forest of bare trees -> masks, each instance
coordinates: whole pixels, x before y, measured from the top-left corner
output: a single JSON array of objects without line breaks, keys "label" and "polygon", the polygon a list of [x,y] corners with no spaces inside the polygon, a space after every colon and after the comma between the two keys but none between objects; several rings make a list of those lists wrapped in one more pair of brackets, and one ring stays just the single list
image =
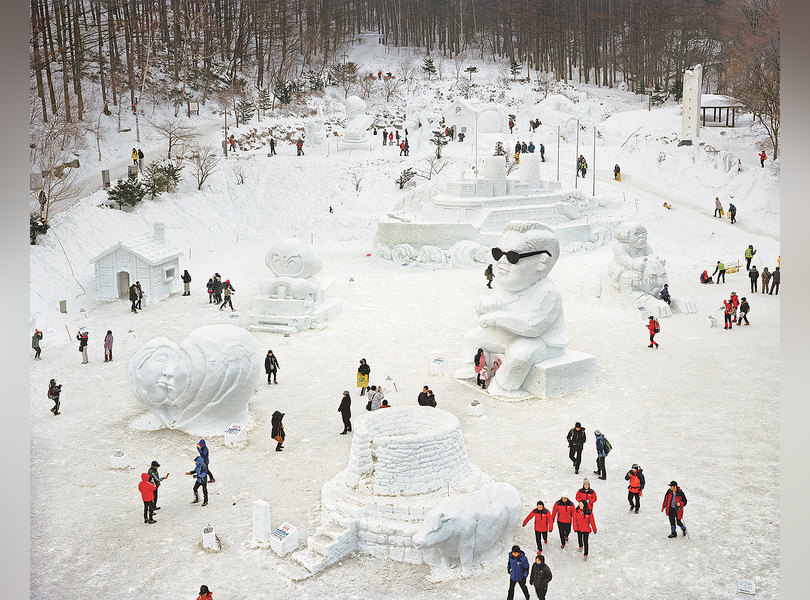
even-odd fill
[{"label": "forest of bare trees", "polygon": [[[345,50],[363,32],[382,32],[387,46],[419,48],[427,55],[461,61],[465,59],[500,59],[521,65],[521,73],[553,73],[558,79],[613,87],[623,80],[632,91],[639,93],[676,88],[684,69],[701,62],[710,91],[732,93],[739,88],[765,85],[778,95],[779,51],[778,0],[31,0],[32,101],[43,121],[58,113],[68,121],[84,119],[86,90],[90,86],[106,105],[130,108],[137,101],[165,102],[180,107],[188,99],[204,102],[225,90],[234,95],[246,88],[288,96],[308,86],[315,89],[344,68]],[[759,115],[773,109],[773,93],[767,100],[759,99]]]}]

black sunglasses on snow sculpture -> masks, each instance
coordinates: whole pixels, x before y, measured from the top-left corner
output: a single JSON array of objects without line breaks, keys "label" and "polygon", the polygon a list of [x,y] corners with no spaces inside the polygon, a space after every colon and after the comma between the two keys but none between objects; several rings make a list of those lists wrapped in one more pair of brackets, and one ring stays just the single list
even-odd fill
[{"label": "black sunglasses on snow sculpture", "polygon": [[520,253],[513,251],[504,252],[500,248],[494,247],[491,251],[494,260],[498,261],[501,257],[505,255],[508,261],[512,264],[517,264],[520,259],[533,256],[540,254],[545,254],[551,257],[551,253],[546,250],[535,251],[526,253]]}]

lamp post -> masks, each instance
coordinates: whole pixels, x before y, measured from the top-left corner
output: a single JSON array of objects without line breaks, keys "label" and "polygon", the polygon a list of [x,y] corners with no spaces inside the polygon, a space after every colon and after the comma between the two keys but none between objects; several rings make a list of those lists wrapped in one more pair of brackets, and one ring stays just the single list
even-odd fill
[{"label": "lamp post", "polygon": [[[576,159],[578,162],[579,155],[578,151],[579,143],[579,137],[580,125],[579,120],[577,120],[576,133]],[[578,187],[578,168],[575,173],[575,189],[579,188]]]},{"label": "lamp post", "polygon": [[556,179],[559,183],[560,177],[560,127],[558,124],[557,139],[557,175]]}]

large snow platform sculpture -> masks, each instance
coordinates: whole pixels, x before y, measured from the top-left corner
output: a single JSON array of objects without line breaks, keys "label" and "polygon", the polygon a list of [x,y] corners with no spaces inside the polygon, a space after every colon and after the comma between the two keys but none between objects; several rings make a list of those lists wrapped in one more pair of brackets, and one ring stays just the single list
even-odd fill
[{"label": "large snow platform sculpture", "polygon": [[143,345],[129,361],[129,382],[132,391],[138,399],[152,410],[164,426],[197,435],[205,435],[224,432],[232,422],[248,423],[248,402],[255,388],[258,371],[258,344],[253,335],[241,328],[224,324],[203,326],[192,331],[180,345],[164,337],[155,338]]},{"label": "large snow platform sculpture", "polygon": [[460,566],[462,576],[469,575],[472,568],[496,553],[508,550],[523,508],[517,491],[510,485],[493,481],[469,461],[459,421],[455,416],[440,409],[404,405],[369,413],[356,420],[348,466],[322,487],[321,522],[316,534],[308,539],[307,548],[292,555],[310,573],[315,573],[354,551],[413,564],[426,564],[436,568]]},{"label": "large snow platform sculpture", "polygon": [[372,142],[372,133],[370,129],[374,121],[374,118],[365,114],[366,104],[362,99],[355,95],[346,98],[345,104],[347,120],[348,121],[338,145],[338,150],[363,148],[370,149]]},{"label": "large snow platform sculpture", "polygon": [[660,298],[660,293],[668,282],[665,266],[666,260],[655,254],[648,243],[648,233],[645,226],[637,222],[625,222],[618,226],[614,235],[617,242],[613,249],[614,257],[609,266],[607,279],[608,287],[622,295],[625,299],[631,300],[634,307],[644,306],[648,312],[659,318],[670,317],[673,312],[696,313],[695,303],[688,298],[672,297],[670,305]]},{"label": "large snow platform sculpture", "polygon": [[312,328],[323,328],[327,319],[334,316],[340,312],[342,305],[340,300],[325,300],[324,295],[334,282],[334,278],[319,278],[314,276],[322,269],[322,261],[312,247],[292,239],[276,243],[266,255],[265,262],[275,277],[260,280],[260,294],[254,298],[252,309],[248,314],[247,327],[252,330],[267,331],[282,333],[294,333]]},{"label": "large snow platform sculpture", "polygon": [[560,256],[560,244],[555,232],[545,224],[535,221],[511,221],[506,226],[497,246],[492,249],[494,264],[494,286],[492,292],[479,298],[475,306],[479,325],[464,336],[466,352],[465,361],[470,364],[457,370],[453,377],[459,380],[474,379],[473,359],[478,348],[484,349],[490,373],[495,359],[501,359],[501,364],[486,388],[490,395],[507,399],[521,399],[536,396],[543,398],[559,396],[594,384],[596,361],[594,356],[567,349],[568,335],[565,324],[560,293],[547,277]]}]

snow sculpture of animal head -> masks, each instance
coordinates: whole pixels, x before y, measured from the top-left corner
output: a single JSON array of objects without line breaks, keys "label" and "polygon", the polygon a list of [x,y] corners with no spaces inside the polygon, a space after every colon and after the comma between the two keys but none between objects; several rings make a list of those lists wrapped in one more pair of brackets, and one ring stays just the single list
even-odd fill
[{"label": "snow sculpture of animal head", "polygon": [[668,283],[668,279],[665,267],[666,260],[659,257],[653,257],[643,261],[641,273],[639,277],[633,279],[632,286],[654,297],[657,297],[664,285]]},{"label": "snow sculpture of animal head", "polygon": [[142,346],[129,361],[129,378],[130,388],[137,398],[157,415],[166,427],[197,434],[223,431],[233,422],[247,422],[247,405],[253,390],[258,370],[258,345],[254,337],[242,328],[230,325],[209,325],[196,329],[179,345],[164,337],[155,338]]},{"label": "snow sculpture of animal head", "polygon": [[[496,261],[494,271],[495,281],[500,287],[513,292],[523,291],[547,276],[559,257],[560,253],[559,240],[551,228],[541,222],[533,221],[510,221],[506,226],[496,248],[493,248],[493,257]],[[520,257],[516,262],[511,262],[510,257],[514,258],[515,252],[519,255],[532,254],[531,256]]]},{"label": "snow sculpture of animal head", "polygon": [[646,227],[640,223],[636,222],[625,222],[618,227],[614,235],[615,239],[620,243],[627,244],[637,250],[642,250],[647,246],[648,240],[648,233]]},{"label": "snow sculpture of animal head", "polygon": [[316,274],[322,269],[322,259],[314,252],[313,248],[297,240],[289,239],[278,242],[272,246],[265,259],[266,264],[273,274],[279,277],[308,278]]}]

